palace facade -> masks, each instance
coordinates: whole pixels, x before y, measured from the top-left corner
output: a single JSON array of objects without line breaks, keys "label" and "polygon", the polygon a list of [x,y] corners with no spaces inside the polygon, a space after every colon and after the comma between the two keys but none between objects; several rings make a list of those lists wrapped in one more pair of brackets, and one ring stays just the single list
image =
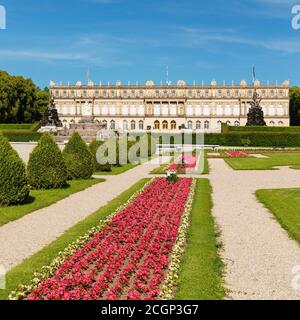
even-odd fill
[{"label": "palace facade", "polygon": [[238,85],[221,85],[213,80],[209,86],[201,85],[188,85],[182,80],[175,85],[155,85],[153,81],[149,81],[144,85],[122,85],[120,81],[113,85],[96,85],[90,81],[87,86],[78,81],[75,86],[50,83],[51,93],[54,99],[59,115],[65,126],[78,122],[83,119],[92,119],[105,125],[112,130],[127,131],[143,131],[147,130],[158,131],[177,131],[185,128],[191,130],[204,130],[208,132],[220,132],[222,122],[236,126],[244,126],[247,121],[247,115],[255,88],[262,100],[261,105],[264,111],[265,119],[268,126],[289,126],[290,122],[289,111],[289,82],[285,80],[284,84],[268,85],[261,85],[259,80],[250,85],[243,81]]}]

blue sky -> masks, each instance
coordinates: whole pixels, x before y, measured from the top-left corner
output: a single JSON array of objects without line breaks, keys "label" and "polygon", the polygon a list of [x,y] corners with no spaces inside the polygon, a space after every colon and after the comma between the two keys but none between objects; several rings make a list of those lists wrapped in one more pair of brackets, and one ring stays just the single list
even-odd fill
[{"label": "blue sky", "polygon": [[149,79],[159,83],[166,80],[166,66],[169,66],[170,81],[176,82],[179,78],[191,83],[204,81],[209,84],[213,78],[220,82],[239,82],[242,78],[251,81],[251,66],[256,65],[257,77],[263,82],[290,79],[292,84],[300,85],[300,31],[293,30],[291,26],[291,11],[293,4],[300,4],[300,0],[212,0],[208,1],[192,0],[179,1],[169,0],[49,0],[0,0],[0,5],[6,6],[7,16],[7,30],[0,30],[0,69],[16,74],[30,77],[41,87],[48,85],[50,80],[74,83],[78,80],[86,81],[86,69],[90,67],[92,79],[95,83],[120,80],[123,82],[142,83]]}]

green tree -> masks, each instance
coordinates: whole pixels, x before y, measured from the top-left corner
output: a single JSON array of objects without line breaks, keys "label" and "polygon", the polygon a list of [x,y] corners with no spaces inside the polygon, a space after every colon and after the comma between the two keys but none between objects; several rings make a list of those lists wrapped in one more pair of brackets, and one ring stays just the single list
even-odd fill
[{"label": "green tree", "polygon": [[67,175],[67,170],[60,150],[56,143],[48,133],[44,133],[39,142],[37,146],[33,151],[30,156],[28,164],[28,175],[30,184],[32,188],[39,189],[44,189],[61,188],[66,185]]},{"label": "green tree", "polygon": [[49,91],[45,90],[41,90],[33,83],[31,79],[25,79],[20,76],[12,76],[4,71],[0,71],[0,123],[32,123],[40,120],[49,102],[50,96]]},{"label": "green tree", "polygon": [[290,90],[290,111],[291,125],[294,126],[300,126],[300,87],[292,87]]},{"label": "green tree", "polygon": [[89,179],[92,175],[94,171],[94,165],[95,163],[92,155],[88,148],[88,147],[79,134],[79,133],[75,132],[70,139],[63,151],[63,155],[65,163],[67,167],[69,179]]},{"label": "green tree", "polygon": [[20,158],[16,151],[10,145],[6,138],[0,135],[0,197],[0,205],[6,205],[20,204],[24,203],[27,199],[29,195],[30,190],[26,174],[25,166],[23,162]]}]

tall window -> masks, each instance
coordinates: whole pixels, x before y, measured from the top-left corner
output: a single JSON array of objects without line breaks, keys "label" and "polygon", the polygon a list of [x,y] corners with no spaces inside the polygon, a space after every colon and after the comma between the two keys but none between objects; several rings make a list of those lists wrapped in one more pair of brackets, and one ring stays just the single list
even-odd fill
[{"label": "tall window", "polygon": [[196,129],[199,130],[201,129],[201,121],[198,120],[196,123]]},{"label": "tall window", "polygon": [[136,128],[136,123],[133,119],[131,122],[131,130],[135,130]]},{"label": "tall window", "polygon": [[192,121],[188,121],[188,129],[192,130],[193,128],[193,122]]},{"label": "tall window", "polygon": [[157,130],[161,129],[160,128],[160,122],[159,121],[155,121],[154,124],[154,128]]},{"label": "tall window", "polygon": [[167,121],[163,121],[163,129],[166,130],[168,129],[168,122]]},{"label": "tall window", "polygon": [[102,123],[105,129],[107,129],[107,121],[105,120],[103,120]]},{"label": "tall window", "polygon": [[113,119],[110,123],[110,128],[111,130],[115,130],[116,129],[115,122]]},{"label": "tall window", "polygon": [[126,131],[128,130],[128,124],[127,120],[124,120],[123,123],[123,130]]},{"label": "tall window", "polygon": [[141,119],[139,122],[139,130],[144,130],[144,123]]},{"label": "tall window", "polygon": [[176,121],[173,120],[171,123],[171,130],[176,130]]},{"label": "tall window", "polygon": [[205,121],[204,126],[205,129],[209,129],[210,125],[209,121]]}]

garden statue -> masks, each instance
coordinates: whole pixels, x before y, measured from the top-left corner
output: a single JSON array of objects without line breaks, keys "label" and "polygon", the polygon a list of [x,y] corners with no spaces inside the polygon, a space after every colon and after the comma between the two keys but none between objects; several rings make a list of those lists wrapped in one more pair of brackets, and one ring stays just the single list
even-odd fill
[{"label": "garden statue", "polygon": [[264,120],[264,113],[261,107],[260,106],[261,99],[260,99],[258,94],[255,89],[252,100],[250,103],[251,107],[250,108],[247,117],[247,122],[246,126],[266,126],[266,122]]},{"label": "garden statue", "polygon": [[42,127],[53,126],[58,127],[62,127],[62,122],[60,121],[58,113],[53,98],[51,98],[50,103],[47,109],[44,114],[43,119],[42,117],[41,123]]}]

